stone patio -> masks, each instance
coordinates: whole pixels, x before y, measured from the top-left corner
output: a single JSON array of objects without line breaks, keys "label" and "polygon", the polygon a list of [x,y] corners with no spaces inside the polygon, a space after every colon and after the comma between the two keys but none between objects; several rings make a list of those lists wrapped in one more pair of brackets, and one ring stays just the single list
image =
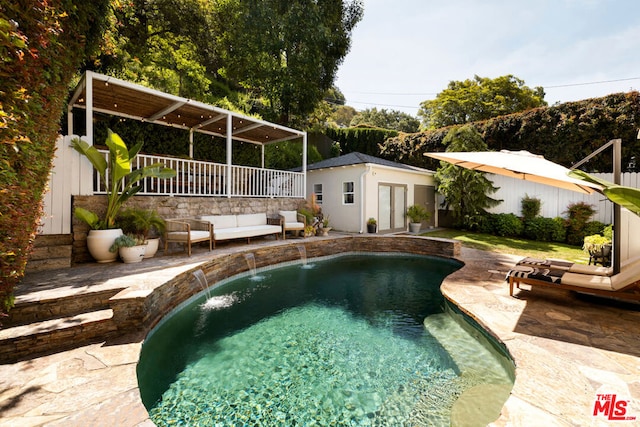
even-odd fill
[{"label": "stone patio", "polygon": [[[639,425],[637,420],[610,421],[603,415],[593,416],[597,394],[615,395],[618,400],[629,400],[624,416],[640,418],[640,306],[614,303],[557,290],[523,287],[514,298],[508,296],[508,285],[496,271],[505,271],[519,258],[463,248],[458,258],[466,265],[445,279],[442,289],[446,297],[482,325],[506,346],[516,363],[516,380],[511,394],[493,426],[512,426]],[[0,366],[0,426],[152,426],[137,390],[136,365],[144,334],[140,332],[58,353]],[[40,276],[27,276],[17,291],[18,298],[36,298],[57,293],[78,291],[89,277],[93,280],[102,275],[106,283],[116,286],[158,282],[207,262],[211,257],[280,243],[259,240],[256,245],[229,245],[212,252],[200,250],[192,257],[164,256],[145,261],[136,267],[120,264],[101,266],[90,264]]]}]

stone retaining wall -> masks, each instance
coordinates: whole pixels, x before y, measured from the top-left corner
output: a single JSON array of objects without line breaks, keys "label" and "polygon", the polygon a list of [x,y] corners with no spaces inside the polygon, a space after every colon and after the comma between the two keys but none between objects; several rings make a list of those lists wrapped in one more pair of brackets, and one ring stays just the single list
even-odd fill
[{"label": "stone retaining wall", "polygon": [[26,269],[27,272],[43,271],[63,268],[67,268],[71,266],[72,252],[72,235],[38,235],[35,240],[33,250],[29,257]]},{"label": "stone retaining wall", "polygon": [[110,300],[114,315],[113,319],[117,326],[119,334],[142,330],[148,332],[166,315],[177,306],[202,290],[201,286],[193,276],[194,271],[201,269],[207,278],[210,285],[229,277],[245,272],[249,269],[245,256],[248,252],[254,254],[256,268],[292,261],[300,260],[299,246],[304,246],[308,257],[311,258],[351,252],[399,252],[455,258],[460,254],[460,242],[452,240],[414,236],[394,236],[362,235],[360,236],[342,236],[334,238],[289,242],[261,247],[255,247],[234,254],[212,255],[211,260],[178,275],[154,289],[124,290]]},{"label": "stone retaining wall", "polygon": [[[162,218],[168,218],[193,217],[206,214],[212,215],[221,214],[245,214],[266,212],[268,217],[275,216],[279,210],[295,210],[305,203],[304,199],[286,198],[238,198],[204,197],[135,196],[127,201],[124,207],[136,207],[144,209],[155,209]],[[72,226],[73,248],[71,258],[72,263],[92,262],[93,260],[86,247],[86,238],[90,228],[84,222],[77,220],[74,216]],[[107,196],[73,196],[72,203],[72,210],[79,206],[99,214],[104,213],[107,205]]]}]

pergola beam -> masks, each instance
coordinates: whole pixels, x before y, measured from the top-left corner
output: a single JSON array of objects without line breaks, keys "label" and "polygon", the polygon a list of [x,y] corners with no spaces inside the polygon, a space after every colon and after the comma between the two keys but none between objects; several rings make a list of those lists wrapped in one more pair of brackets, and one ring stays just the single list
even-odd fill
[{"label": "pergola beam", "polygon": [[189,102],[189,100],[182,100],[170,105],[153,115],[147,118],[147,120],[151,121],[155,121],[164,116],[176,110]]}]

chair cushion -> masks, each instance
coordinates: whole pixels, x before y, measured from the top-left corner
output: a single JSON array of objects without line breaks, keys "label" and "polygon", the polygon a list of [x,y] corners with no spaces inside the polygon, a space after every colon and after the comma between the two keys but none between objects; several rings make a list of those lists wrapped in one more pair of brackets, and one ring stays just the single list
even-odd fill
[{"label": "chair cushion", "polygon": [[279,215],[283,216],[284,218],[285,223],[294,223],[298,222],[297,217],[297,211],[279,211]]},{"label": "chair cushion", "polygon": [[304,223],[300,222],[285,222],[284,226],[285,230],[300,230],[304,229]]},{"label": "chair cushion", "polygon": [[[191,230],[191,241],[193,242],[207,240],[211,237],[209,231],[197,230]],[[178,231],[176,232],[168,232],[167,235],[169,241],[184,241],[184,242],[188,241],[188,232],[184,231]]]}]

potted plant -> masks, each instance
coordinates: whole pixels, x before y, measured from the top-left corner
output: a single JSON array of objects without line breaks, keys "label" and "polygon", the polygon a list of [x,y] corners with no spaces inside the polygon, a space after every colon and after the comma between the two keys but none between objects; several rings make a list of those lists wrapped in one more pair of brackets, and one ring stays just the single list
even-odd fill
[{"label": "potted plant", "polygon": [[316,231],[315,227],[312,225],[307,225],[305,228],[304,233],[305,237],[310,237],[315,235]]},{"label": "potted plant", "polygon": [[321,222],[321,226],[319,230],[320,231],[322,236],[328,236],[329,231],[333,228],[329,226],[329,218],[328,216],[324,216]]},{"label": "potted plant", "polygon": [[376,233],[377,229],[377,222],[375,218],[371,217],[367,220],[367,232],[370,233]]},{"label": "potted plant", "polygon": [[132,161],[142,148],[142,142],[129,150],[123,140],[109,129],[105,143],[109,150],[107,159],[93,146],[82,140],[76,138],[71,143],[73,148],[88,159],[98,173],[103,185],[107,190],[107,210],[101,219],[97,214],[81,207],[75,207],[74,216],[88,224],[91,229],[87,238],[88,249],[92,256],[99,262],[110,262],[115,260],[116,256],[108,250],[118,236],[122,234],[122,230],[116,227],[116,217],[123,203],[141,190],[140,181],[148,177],[154,177],[164,179],[175,177],[176,173],[173,169],[167,168],[162,164],[158,163],[132,170]]},{"label": "potted plant", "polygon": [[145,258],[150,258],[154,256],[158,249],[160,237],[166,228],[166,223],[164,219],[158,215],[157,211],[152,209],[127,208],[118,215],[117,222],[120,226],[125,234],[131,234],[135,235],[143,240],[147,246],[145,253]]},{"label": "potted plant", "polygon": [[430,213],[423,206],[419,205],[411,205],[407,210],[406,215],[409,219],[409,226],[410,232],[415,233],[419,233],[421,226],[421,222],[430,219]]},{"label": "potted plant", "polygon": [[124,263],[134,263],[141,262],[144,257],[146,249],[146,246],[141,238],[137,236],[129,234],[123,234],[117,237],[109,249],[110,252],[119,254]]},{"label": "potted plant", "polygon": [[583,250],[590,254],[590,258],[589,263],[607,265],[610,263],[610,259],[612,246],[612,242],[610,237],[605,236],[598,234],[594,234],[596,235],[584,236]]}]

